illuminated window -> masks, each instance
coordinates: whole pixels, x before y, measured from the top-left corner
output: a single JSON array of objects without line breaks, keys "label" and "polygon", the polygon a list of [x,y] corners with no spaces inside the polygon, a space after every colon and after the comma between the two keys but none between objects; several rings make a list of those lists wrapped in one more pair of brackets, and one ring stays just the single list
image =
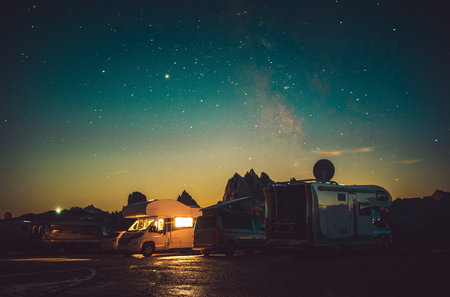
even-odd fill
[{"label": "illuminated window", "polygon": [[193,218],[189,217],[176,217],[175,220],[175,226],[176,228],[185,227],[193,227]]},{"label": "illuminated window", "polygon": [[158,219],[157,222],[157,231],[161,231],[161,233],[164,229],[164,219]]}]

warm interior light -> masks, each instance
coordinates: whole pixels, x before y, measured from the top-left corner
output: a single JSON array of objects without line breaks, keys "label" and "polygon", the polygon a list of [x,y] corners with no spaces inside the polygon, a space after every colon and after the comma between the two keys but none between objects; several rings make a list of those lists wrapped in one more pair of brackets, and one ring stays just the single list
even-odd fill
[{"label": "warm interior light", "polygon": [[158,227],[157,228],[158,231],[163,231],[164,229],[164,219],[158,219],[157,222]]},{"label": "warm interior light", "polygon": [[175,227],[193,227],[193,218],[191,217],[175,217]]}]

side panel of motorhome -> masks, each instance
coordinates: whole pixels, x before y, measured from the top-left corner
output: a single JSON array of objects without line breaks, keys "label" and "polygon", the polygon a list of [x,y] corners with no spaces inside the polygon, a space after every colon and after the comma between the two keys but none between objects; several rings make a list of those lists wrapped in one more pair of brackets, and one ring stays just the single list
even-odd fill
[{"label": "side panel of motorhome", "polygon": [[348,186],[313,183],[312,186],[315,209],[314,215],[315,219],[315,232],[317,245],[326,244],[362,244],[372,242],[378,242],[382,236],[390,234],[387,225],[382,223],[376,224],[377,220],[381,220],[377,209],[390,206],[391,198],[385,190],[377,186]]},{"label": "side panel of motorhome", "polygon": [[333,239],[347,237],[351,235],[351,226],[349,218],[349,208],[348,204],[347,193],[343,192],[321,191],[317,191],[317,193],[320,222],[320,230],[325,236]]}]

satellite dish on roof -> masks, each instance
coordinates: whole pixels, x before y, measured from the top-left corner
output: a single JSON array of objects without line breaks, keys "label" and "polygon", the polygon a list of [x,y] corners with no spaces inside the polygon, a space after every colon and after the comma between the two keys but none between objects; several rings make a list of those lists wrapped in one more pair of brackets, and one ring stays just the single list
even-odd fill
[{"label": "satellite dish on roof", "polygon": [[314,177],[319,181],[321,182],[325,182],[329,181],[333,178],[335,171],[334,166],[332,162],[326,159],[321,159],[315,163],[313,170]]}]

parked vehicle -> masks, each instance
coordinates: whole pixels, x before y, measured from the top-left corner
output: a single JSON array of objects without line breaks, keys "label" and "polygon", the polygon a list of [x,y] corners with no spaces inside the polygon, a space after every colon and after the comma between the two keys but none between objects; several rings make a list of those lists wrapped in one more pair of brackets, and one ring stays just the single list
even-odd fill
[{"label": "parked vehicle", "polygon": [[62,219],[64,220],[48,220],[34,223],[32,229],[32,237],[39,240],[43,247],[52,247],[57,246],[62,249],[76,246],[81,247],[94,248],[98,249],[101,240],[107,233],[107,229],[104,222],[95,220],[88,219],[84,220]]},{"label": "parked vehicle", "polygon": [[100,249],[103,251],[107,251],[111,252],[119,250],[118,249],[118,242],[121,237],[126,231],[117,231],[110,234],[109,234],[102,238],[100,242]]},{"label": "parked vehicle", "polygon": [[243,213],[235,212],[229,212],[226,210],[231,209],[230,205],[242,205],[250,203],[253,198],[244,198],[218,204],[202,210],[204,215],[200,216],[197,220],[194,232],[194,244],[193,249],[201,251],[203,255],[207,256],[211,253],[216,252],[223,252],[227,256],[232,256],[236,250],[247,250],[265,248],[265,239],[266,241],[263,223],[258,217]]},{"label": "parked vehicle", "polygon": [[386,212],[392,201],[390,194],[384,188],[374,185],[354,185],[350,186],[338,184],[330,180],[334,172],[334,167],[330,167],[331,162],[327,162],[320,170],[315,168],[316,180],[309,180],[274,183],[265,189],[266,210],[265,223],[267,238],[270,245],[324,247],[333,247],[337,248],[353,246],[377,246],[388,247],[392,241]]},{"label": "parked vehicle", "polygon": [[0,251],[23,249],[28,248],[32,242],[32,223],[29,221],[17,220],[13,220],[0,220]]},{"label": "parked vehicle", "polygon": [[118,239],[118,250],[126,254],[141,253],[145,256],[151,256],[155,251],[159,251],[173,249],[192,249],[194,223],[196,219],[200,214],[200,208],[195,208],[187,206],[175,200],[152,200],[150,201],[135,203],[123,207],[122,213],[125,218],[136,218],[135,223]]}]

